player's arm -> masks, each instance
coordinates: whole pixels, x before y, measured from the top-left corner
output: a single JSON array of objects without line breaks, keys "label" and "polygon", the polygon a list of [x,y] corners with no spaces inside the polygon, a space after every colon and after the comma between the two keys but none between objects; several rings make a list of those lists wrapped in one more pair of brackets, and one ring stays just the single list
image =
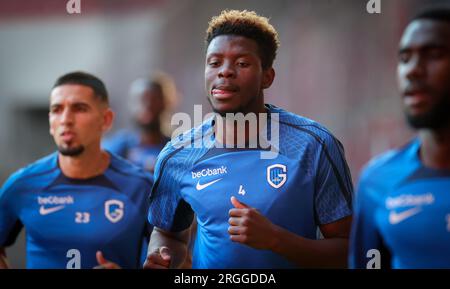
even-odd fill
[{"label": "player's arm", "polygon": [[321,240],[313,240],[302,237],[274,224],[260,213],[257,209],[252,208],[232,197],[232,202],[235,208],[231,209],[229,213],[230,216],[229,221],[230,226],[228,230],[232,241],[241,243],[257,249],[263,249],[270,250],[284,257],[300,267],[346,267],[347,261],[348,241],[351,224],[351,217],[346,217],[334,222],[325,225],[321,225],[320,228],[325,239]]},{"label": "player's arm", "polygon": [[4,247],[0,247],[0,269],[10,269],[11,267],[9,266]]},{"label": "player's arm", "polygon": [[[388,269],[391,267],[391,254],[389,250],[384,244],[377,226],[375,217],[378,209],[376,199],[380,194],[378,189],[373,189],[370,183],[374,178],[368,174],[366,169],[361,175],[361,179],[356,196],[355,209],[350,238],[349,251],[349,267],[353,269],[379,268]],[[381,260],[378,266],[370,260],[378,254]]]},{"label": "player's arm", "polygon": [[301,237],[279,227],[274,228],[276,233],[273,236],[273,251],[281,255],[301,267],[312,267],[316,268],[320,267],[331,268],[347,268],[348,241],[351,224],[351,217],[347,217],[332,223],[320,226],[321,231],[325,238],[321,240],[314,240]]},{"label": "player's arm", "polygon": [[5,247],[12,245],[15,241],[23,226],[16,213],[13,208],[13,204],[17,204],[18,200],[11,198],[20,194],[14,194],[15,190],[14,191],[13,185],[15,181],[18,174],[14,174],[16,175],[11,176],[0,189],[0,269],[7,269],[11,268],[8,262],[6,254]]},{"label": "player's arm", "polygon": [[188,244],[190,237],[190,228],[179,232],[169,232],[156,227],[154,227],[151,236],[148,248],[147,258],[144,264],[144,269],[155,269],[178,268],[182,265],[186,258],[188,250]]},{"label": "player's arm", "polygon": [[152,188],[148,213],[148,221],[153,227],[147,252],[147,257],[144,263],[144,269],[149,269],[180,268],[183,263],[186,259],[190,237],[190,228],[192,224],[194,213],[188,203],[184,201],[180,193],[180,184],[176,175],[172,175],[176,168],[182,165],[182,161],[176,159],[176,154],[181,149],[175,148],[170,141],[159,154],[155,169],[154,178],[155,184]]},{"label": "player's arm", "polygon": [[192,269],[193,262],[192,258],[193,252],[193,246],[195,243],[196,234],[197,228],[197,222],[195,216],[191,226],[190,227],[190,237],[188,245],[187,254],[186,258],[184,262],[181,267],[181,269]]}]

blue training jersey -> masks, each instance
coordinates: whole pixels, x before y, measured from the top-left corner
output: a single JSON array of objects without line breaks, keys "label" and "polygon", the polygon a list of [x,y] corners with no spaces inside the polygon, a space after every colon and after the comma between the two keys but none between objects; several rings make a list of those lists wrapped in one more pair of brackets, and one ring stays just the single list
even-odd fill
[{"label": "blue training jersey", "polygon": [[148,232],[146,217],[148,206],[148,197],[153,181],[152,175],[111,153],[110,164],[106,171],[101,175],[86,180],[72,179],[64,176],[58,164],[58,154],[54,153],[12,174],[2,187],[0,193],[0,247],[9,246],[14,242],[21,228],[25,226],[27,249],[27,268],[92,268],[97,265],[96,250],[102,251],[105,258],[118,264],[124,268],[141,268],[140,259],[142,243]]},{"label": "blue training jersey", "polygon": [[[111,136],[103,139],[102,144],[103,148],[124,158],[147,171],[153,174],[157,158],[164,146],[170,139],[164,139],[162,144],[146,145],[142,145],[139,132],[135,130],[122,129]],[[144,263],[147,255],[148,242],[144,242],[142,245],[142,250],[141,263]],[[149,231],[153,228],[149,227]]]},{"label": "blue training jersey", "polygon": [[[420,141],[417,138],[401,149],[388,152],[372,160],[363,171],[356,197],[355,214],[350,243],[350,267],[355,268],[366,268],[369,261],[369,268],[374,265],[374,258],[378,255],[381,268],[450,268],[450,170],[438,170],[425,167],[419,157]],[[380,253],[368,253],[372,249],[376,249]]]},{"label": "blue training jersey", "polygon": [[[352,183],[341,144],[320,124],[268,104],[270,114],[278,113],[279,117],[279,134],[278,155],[272,159],[261,159],[262,149],[228,149],[215,146],[214,134],[210,134],[200,146],[180,146],[186,139],[195,141],[213,131],[214,120],[210,119],[167,145],[159,156],[155,172],[155,184],[153,188],[148,218],[149,222],[155,226],[168,231],[180,231],[188,228],[195,212],[198,224],[193,256],[193,268],[290,268],[295,266],[282,256],[267,250],[259,250],[231,241],[228,232],[228,212],[233,207],[230,201],[231,196],[252,207],[256,208],[273,223],[306,238],[315,239],[318,226],[336,221],[352,214]],[[275,121],[272,116],[269,126]]]},{"label": "blue training jersey", "polygon": [[126,159],[152,173],[153,173],[157,158],[157,157],[164,146],[170,139],[165,139],[162,144],[150,145],[144,145],[140,143],[140,137],[138,131],[126,130],[120,130],[109,138],[105,138],[102,143],[102,147],[109,151],[114,153]]}]

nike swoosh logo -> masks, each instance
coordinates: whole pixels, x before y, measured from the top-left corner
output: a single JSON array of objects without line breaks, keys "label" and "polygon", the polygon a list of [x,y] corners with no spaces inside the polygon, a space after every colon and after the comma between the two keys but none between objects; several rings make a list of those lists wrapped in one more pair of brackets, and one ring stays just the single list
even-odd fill
[{"label": "nike swoosh logo", "polygon": [[417,214],[421,211],[421,208],[419,207],[416,207],[409,209],[400,213],[396,213],[395,211],[391,211],[389,215],[389,223],[393,225],[397,224]]},{"label": "nike swoosh logo", "polygon": [[197,191],[202,190],[215,183],[221,180],[223,178],[219,178],[219,179],[214,180],[210,182],[204,184],[200,184],[200,181],[197,182],[196,189],[199,190]]},{"label": "nike swoosh logo", "polygon": [[48,208],[43,207],[45,206],[41,206],[39,212],[42,215],[47,215],[58,211],[64,208],[65,206],[66,205],[61,205],[59,206]]}]

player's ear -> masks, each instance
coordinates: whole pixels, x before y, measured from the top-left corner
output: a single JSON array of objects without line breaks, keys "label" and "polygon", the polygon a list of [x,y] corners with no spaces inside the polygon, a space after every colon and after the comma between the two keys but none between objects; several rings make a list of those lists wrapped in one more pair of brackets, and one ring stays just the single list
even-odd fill
[{"label": "player's ear", "polygon": [[109,108],[105,108],[103,114],[103,121],[102,130],[104,133],[108,131],[112,127],[115,115],[113,111],[108,107]]},{"label": "player's ear", "polygon": [[263,72],[263,77],[262,84],[262,88],[265,89],[269,88],[272,84],[275,77],[275,70],[271,67],[267,69],[264,69]]}]

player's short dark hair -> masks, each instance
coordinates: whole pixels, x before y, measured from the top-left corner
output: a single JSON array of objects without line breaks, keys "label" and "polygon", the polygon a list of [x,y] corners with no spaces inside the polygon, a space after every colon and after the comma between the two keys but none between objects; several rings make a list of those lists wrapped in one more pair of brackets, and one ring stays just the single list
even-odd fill
[{"label": "player's short dark hair", "polygon": [[262,66],[265,69],[272,67],[280,43],[278,38],[278,34],[274,27],[269,23],[269,19],[265,17],[257,15],[254,11],[223,10],[220,15],[212,18],[206,32],[206,41],[207,47],[214,38],[221,35],[233,35],[242,36],[254,40],[258,45]]},{"label": "player's short dark hair", "polygon": [[450,6],[433,6],[435,7],[430,7],[424,10],[423,10],[414,16],[411,21],[425,19],[437,21],[443,21],[449,23],[450,23]]},{"label": "player's short dark hair", "polygon": [[108,97],[108,93],[104,84],[99,78],[91,74],[84,72],[78,71],[74,71],[76,72],[71,72],[64,75],[58,78],[54,84],[53,88],[66,84],[72,84],[83,85],[92,88],[96,97],[103,102],[107,103],[109,102]]}]

